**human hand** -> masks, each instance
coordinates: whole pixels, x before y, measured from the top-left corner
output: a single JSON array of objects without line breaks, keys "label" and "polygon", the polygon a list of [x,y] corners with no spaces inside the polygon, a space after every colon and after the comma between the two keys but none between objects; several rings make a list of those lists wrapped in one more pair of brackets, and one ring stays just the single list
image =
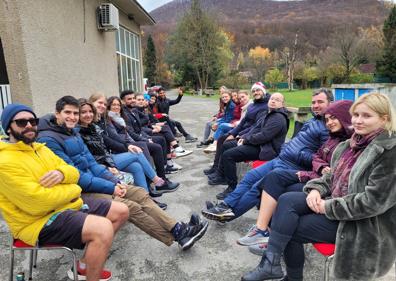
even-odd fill
[{"label": "human hand", "polygon": [[212,128],[213,131],[216,131],[218,127],[218,124],[216,123],[214,124],[213,124],[211,128]]},{"label": "human hand", "polygon": [[165,125],[165,122],[158,122],[160,123],[156,123],[155,126],[160,126],[161,127]]},{"label": "human hand", "polygon": [[237,145],[238,146],[239,146],[244,144],[244,138],[243,140],[242,138],[238,140]]},{"label": "human hand", "polygon": [[61,183],[64,179],[64,177],[63,173],[58,170],[53,170],[48,172],[42,177],[41,178],[39,182],[42,186],[49,188]]},{"label": "human hand", "polygon": [[116,196],[121,197],[121,198],[125,196],[127,190],[125,185],[119,183],[115,186],[113,195]]},{"label": "human hand", "polygon": [[137,146],[133,145],[129,145],[128,148],[129,151],[133,153],[141,153],[142,151],[142,149]]},{"label": "human hand", "polygon": [[301,172],[299,171],[297,172],[296,173],[296,174],[299,180],[300,183],[301,181]]},{"label": "human hand", "polygon": [[118,175],[119,173],[120,172],[116,169],[118,168],[113,167],[109,167],[108,170],[114,175]]},{"label": "human hand", "polygon": [[157,125],[153,126],[152,132],[155,133],[157,133],[161,131],[161,127],[159,126],[155,126]]},{"label": "human hand", "polygon": [[323,174],[321,175],[326,174],[331,172],[331,168],[327,166],[323,168],[321,172]]},{"label": "human hand", "polygon": [[178,90],[178,94],[182,96],[183,96],[184,92],[183,94],[183,90],[182,87],[179,87]]},{"label": "human hand", "polygon": [[230,135],[224,140],[226,141],[235,139],[236,138],[232,135]]},{"label": "human hand", "polygon": [[318,213],[320,212],[320,206],[319,206],[322,200],[320,195],[319,191],[313,189],[313,190],[310,191],[306,199],[307,204],[308,206],[313,212]]},{"label": "human hand", "polygon": [[320,203],[319,204],[319,213],[321,214],[325,214],[325,200],[321,199]]}]

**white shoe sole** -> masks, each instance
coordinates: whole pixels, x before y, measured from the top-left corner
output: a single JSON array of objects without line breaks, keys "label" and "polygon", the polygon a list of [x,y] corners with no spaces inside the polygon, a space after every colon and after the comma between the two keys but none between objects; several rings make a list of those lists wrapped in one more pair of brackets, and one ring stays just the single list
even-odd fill
[{"label": "white shoe sole", "polygon": [[188,151],[186,150],[185,152],[179,153],[176,152],[176,158],[182,157],[192,154],[193,151]]},{"label": "white shoe sole", "polygon": [[195,236],[191,237],[191,239],[182,246],[179,247],[184,251],[189,249],[193,246],[195,242],[202,238],[205,233],[207,230],[209,223],[206,221],[204,226]]}]

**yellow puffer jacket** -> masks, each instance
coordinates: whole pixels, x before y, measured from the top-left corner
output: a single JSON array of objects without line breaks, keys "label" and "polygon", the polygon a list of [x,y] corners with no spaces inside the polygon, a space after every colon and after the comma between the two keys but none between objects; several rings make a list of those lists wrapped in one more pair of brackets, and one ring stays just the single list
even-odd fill
[{"label": "yellow puffer jacket", "polygon": [[[16,144],[0,141],[0,210],[11,231],[14,238],[19,239],[30,245],[35,245],[38,239],[39,233],[49,219],[54,213],[67,209],[79,210],[83,203],[80,197],[81,189],[77,184],[79,177],[79,173],[77,169],[67,164],[43,144],[35,143],[31,146],[18,141]],[[64,176],[63,182],[50,188],[46,188],[40,185],[39,181],[41,177],[51,170],[58,170],[62,172]]]}]

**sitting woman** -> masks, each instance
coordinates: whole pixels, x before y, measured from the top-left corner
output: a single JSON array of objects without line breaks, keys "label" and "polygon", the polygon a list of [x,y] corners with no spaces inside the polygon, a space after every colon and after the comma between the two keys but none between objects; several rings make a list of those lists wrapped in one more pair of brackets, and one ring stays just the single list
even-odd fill
[{"label": "sitting woman", "polygon": [[79,121],[81,129],[80,130],[80,134],[88,148],[97,162],[109,168],[110,171],[114,174],[118,174],[118,170],[124,171],[132,174],[134,178],[134,184],[143,188],[149,192],[149,188],[145,177],[153,181],[157,188],[165,184],[165,182],[162,178],[158,177],[143,153],[139,149],[135,152],[128,152],[117,154],[111,154],[109,150],[106,146],[102,136],[103,130],[93,122],[97,119],[96,114],[96,109],[92,104],[82,98],[80,101],[80,117]]},{"label": "sitting woman", "polygon": [[330,172],[308,182],[304,188],[304,192],[289,192],[279,196],[278,205],[271,221],[271,232],[267,249],[257,267],[243,276],[241,280],[265,280],[283,278],[280,260],[283,253],[286,266],[287,275],[283,280],[303,280],[304,254],[303,243],[336,243],[333,268],[335,279],[358,280],[372,280],[386,274],[394,264],[396,256],[396,205],[396,162],[396,115],[388,97],[377,92],[361,96],[351,107],[352,123],[355,132],[349,140],[339,144],[333,153]]},{"label": "sitting woman", "polygon": [[353,132],[351,125],[351,118],[349,111],[352,105],[352,101],[343,100],[332,103],[326,110],[325,115],[326,126],[329,131],[329,138],[319,149],[314,155],[312,161],[312,171],[299,171],[279,169],[275,169],[264,177],[260,184],[262,191],[259,215],[257,219],[257,224],[251,228],[245,236],[237,240],[238,244],[245,246],[249,246],[249,250],[256,254],[262,254],[266,247],[270,233],[268,228],[272,215],[276,208],[278,198],[284,193],[294,191],[302,191],[305,183],[312,179],[318,178],[323,175],[330,172],[330,161],[334,150],[339,143],[350,138]]},{"label": "sitting woman", "polygon": [[221,96],[221,101],[224,108],[222,117],[217,119],[216,120],[214,124],[212,125],[211,129],[215,132],[213,137],[214,141],[211,145],[204,149],[205,154],[206,153],[211,153],[216,151],[217,141],[218,138],[223,135],[221,130],[216,134],[218,128],[224,124],[229,124],[234,118],[234,113],[235,105],[233,101],[232,100],[231,92],[229,90],[225,90]]}]

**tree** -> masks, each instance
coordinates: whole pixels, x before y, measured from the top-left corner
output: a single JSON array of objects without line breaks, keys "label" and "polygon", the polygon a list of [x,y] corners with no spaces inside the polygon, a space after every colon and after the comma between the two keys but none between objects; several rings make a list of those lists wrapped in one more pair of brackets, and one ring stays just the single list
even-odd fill
[{"label": "tree", "polygon": [[294,73],[294,66],[297,54],[298,40],[298,30],[295,34],[294,42],[292,44],[290,48],[289,47],[285,47],[281,53],[284,60],[287,76],[288,87],[289,91],[293,91]]},{"label": "tree", "polygon": [[271,86],[273,89],[276,85],[276,84],[281,82],[284,81],[285,78],[283,74],[280,70],[275,68],[276,69],[273,69],[269,70],[265,76],[265,81],[271,84]]},{"label": "tree", "polygon": [[157,64],[156,51],[153,39],[151,35],[149,35],[147,40],[147,44],[144,57],[144,68],[145,66],[144,72],[144,76],[149,79],[147,80],[152,84],[156,84],[157,80]]},{"label": "tree", "polygon": [[392,82],[396,82],[396,5],[394,5],[388,17],[384,22],[383,31],[384,39],[383,58],[377,62],[377,69],[379,74],[388,78]]},{"label": "tree", "polygon": [[249,66],[253,69],[255,73],[255,77],[256,81],[261,81],[264,77],[269,64],[269,60],[271,57],[271,53],[269,49],[268,48],[264,48],[260,46],[256,46],[254,49],[250,49],[248,54],[249,62]]},{"label": "tree", "polygon": [[190,80],[194,84],[198,84],[201,89],[207,88],[209,84],[213,84],[224,71],[229,64],[232,58],[230,48],[230,41],[226,33],[222,31],[209,15],[201,8],[199,0],[192,0],[190,9],[179,21],[173,35],[169,38],[167,60],[174,70],[178,72],[184,78],[183,82]]}]

